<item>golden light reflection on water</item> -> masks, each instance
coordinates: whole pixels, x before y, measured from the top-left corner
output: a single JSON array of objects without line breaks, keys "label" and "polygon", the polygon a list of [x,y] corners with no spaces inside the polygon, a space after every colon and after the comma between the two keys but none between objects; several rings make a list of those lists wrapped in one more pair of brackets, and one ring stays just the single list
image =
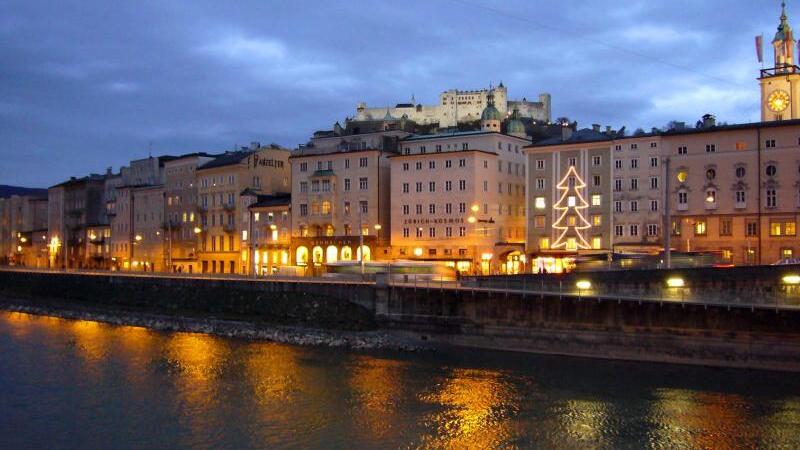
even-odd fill
[{"label": "golden light reflection on water", "polygon": [[659,390],[652,408],[651,422],[655,425],[652,442],[654,448],[696,448],[721,450],[757,447],[755,423],[749,410],[750,405],[738,395],[708,392],[697,392],[675,389]]},{"label": "golden light reflection on water", "polygon": [[468,448],[497,448],[514,439],[518,430],[512,418],[518,409],[518,397],[512,384],[503,381],[502,373],[485,370],[463,369],[454,369],[449,377],[437,386],[436,391],[421,396],[421,401],[441,406],[441,411],[426,419],[426,426],[433,428],[432,433],[422,438],[422,446],[429,448],[463,449]]},{"label": "golden light reflection on water", "polygon": [[108,332],[109,325],[103,324],[97,322],[81,320],[77,320],[71,322],[68,330],[71,334],[75,341],[75,347],[78,353],[87,364],[94,364],[105,358],[108,354],[110,336]]},{"label": "golden light reflection on water", "polygon": [[370,357],[360,356],[355,359],[350,375],[349,384],[356,400],[353,413],[355,431],[369,439],[382,440],[393,434],[398,425],[397,411],[404,394],[403,389],[403,384],[407,362],[403,361]]},{"label": "golden light reflection on water", "polygon": [[605,433],[613,433],[613,430],[609,430],[609,419],[608,406],[604,401],[590,399],[575,399],[566,401],[560,409],[559,419],[562,428],[565,432],[564,443],[583,447],[594,448],[599,447]]},{"label": "golden light reflection on water", "polygon": [[187,382],[196,383],[197,386],[208,386],[213,379],[219,376],[223,363],[227,356],[229,350],[222,340],[208,335],[192,333],[176,333],[171,335],[166,344],[166,353],[170,361],[178,370],[182,378]]}]

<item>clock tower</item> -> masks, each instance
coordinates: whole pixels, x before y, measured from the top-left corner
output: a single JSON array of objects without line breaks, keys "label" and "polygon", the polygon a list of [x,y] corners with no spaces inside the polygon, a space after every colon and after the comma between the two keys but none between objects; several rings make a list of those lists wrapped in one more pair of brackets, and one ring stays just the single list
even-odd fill
[{"label": "clock tower", "polygon": [[800,68],[794,62],[795,42],[793,38],[793,33],[786,14],[785,2],[783,2],[779,25],[772,43],[774,51],[774,67],[761,70],[760,82],[761,92],[761,121],[770,121],[796,119],[800,118]]}]

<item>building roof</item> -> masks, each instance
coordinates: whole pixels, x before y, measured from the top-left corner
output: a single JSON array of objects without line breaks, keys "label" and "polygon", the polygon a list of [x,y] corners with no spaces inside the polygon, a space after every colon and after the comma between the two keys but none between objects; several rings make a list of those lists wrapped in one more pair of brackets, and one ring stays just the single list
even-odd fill
[{"label": "building roof", "polygon": [[271,207],[278,206],[289,206],[291,203],[291,193],[277,193],[273,195],[257,195],[257,198],[256,202],[251,204],[249,208]]},{"label": "building roof", "polygon": [[5,185],[0,185],[0,198],[8,198],[15,195],[20,196],[33,196],[47,198],[47,189],[35,188],[31,188],[15,186]]},{"label": "building roof", "polygon": [[525,140],[527,142],[531,142],[527,139],[521,138],[517,136],[511,136],[506,134],[493,131],[474,130],[472,131],[442,132],[433,134],[425,134],[413,135],[400,140],[401,142],[426,140],[456,137],[464,137],[493,134],[496,135],[501,135],[517,139]]},{"label": "building roof", "polygon": [[651,137],[661,137],[707,133],[733,131],[762,128],[772,128],[794,126],[800,126],[800,119],[763,122],[756,122],[740,124],[677,128],[670,129],[665,131],[660,130],[653,132],[622,136],[614,134],[610,135],[602,132],[598,132],[590,129],[583,129],[575,132],[567,140],[563,140],[560,136],[540,141],[526,147],[527,148],[584,143],[598,142],[616,140],[637,139]]},{"label": "building roof", "polygon": [[525,124],[520,120],[519,112],[518,108],[515,107],[511,116],[507,124],[507,133],[512,134],[526,134]]},{"label": "building roof", "polygon": [[239,150],[241,151],[226,152],[218,156],[214,159],[198,167],[197,170],[203,170],[239,164],[238,163],[255,152],[255,150]]},{"label": "building roof", "polygon": [[97,182],[105,180],[105,176],[96,174],[90,174],[90,175],[78,178],[76,177],[71,177],[70,179],[49,187],[51,188],[62,187],[66,187],[71,185],[75,185],[90,182]]}]

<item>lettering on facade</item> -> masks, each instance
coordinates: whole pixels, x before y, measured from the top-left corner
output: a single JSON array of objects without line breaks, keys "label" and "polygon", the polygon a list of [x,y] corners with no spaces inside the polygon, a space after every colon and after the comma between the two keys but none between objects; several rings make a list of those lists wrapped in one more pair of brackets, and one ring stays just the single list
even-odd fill
[{"label": "lettering on facade", "polygon": [[412,225],[439,224],[460,224],[464,223],[464,218],[434,218],[432,219],[404,219],[403,224],[408,225]]},{"label": "lettering on facade", "polygon": [[248,167],[252,169],[260,166],[265,167],[270,167],[283,168],[284,164],[284,161],[279,160],[260,158],[256,153],[248,158]]}]

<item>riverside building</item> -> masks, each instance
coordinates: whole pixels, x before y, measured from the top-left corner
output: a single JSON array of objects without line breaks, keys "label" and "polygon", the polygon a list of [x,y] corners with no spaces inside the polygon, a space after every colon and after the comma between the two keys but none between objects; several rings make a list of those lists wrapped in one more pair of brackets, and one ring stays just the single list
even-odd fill
[{"label": "riverside building", "polygon": [[289,188],[289,151],[274,145],[263,147],[255,141],[249,148],[223,154],[199,167],[196,171],[198,187],[198,210],[201,221],[196,234],[199,242],[199,260],[201,273],[248,273],[248,262],[247,245],[243,245],[243,241],[247,241],[247,220],[249,200],[239,195],[247,189],[265,195],[286,192]]},{"label": "riverside building", "polygon": [[445,262],[463,273],[517,273],[524,270],[525,214],[525,158],[521,149],[531,142],[526,137],[524,124],[514,115],[505,126],[507,133],[502,133],[504,117],[494,106],[492,94],[487,97],[488,103],[481,114],[481,129],[474,131],[458,131],[406,137],[400,141],[401,153],[391,156],[391,238],[393,258]]},{"label": "riverside building", "polygon": [[308,274],[320,272],[324,263],[358,260],[385,259],[389,259],[390,156],[398,154],[400,139],[411,135],[416,125],[405,117],[397,118],[387,114],[382,119],[373,121],[348,121],[343,128],[337,123],[332,131],[317,131],[307,145],[302,146],[291,156],[292,186],[291,196],[292,226],[292,260],[294,264],[303,267]]}]

